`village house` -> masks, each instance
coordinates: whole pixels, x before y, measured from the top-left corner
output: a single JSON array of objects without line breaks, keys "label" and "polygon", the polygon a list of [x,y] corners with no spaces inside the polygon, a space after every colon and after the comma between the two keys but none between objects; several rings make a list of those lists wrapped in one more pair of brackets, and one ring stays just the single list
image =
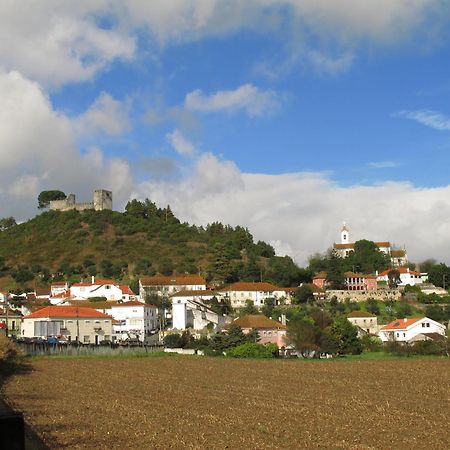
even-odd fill
[{"label": "village house", "polygon": [[262,307],[268,298],[273,298],[276,305],[285,301],[288,303],[287,296],[291,297],[291,292],[287,293],[284,289],[267,282],[237,282],[218,290],[224,297],[228,298],[233,308],[241,308],[246,306],[247,301],[253,302],[254,306],[258,308]]},{"label": "village house", "polygon": [[87,282],[75,283],[70,288],[70,296],[74,299],[86,299],[96,297],[103,297],[110,301],[116,301],[121,300],[125,302],[138,300],[138,298],[128,285],[121,285],[114,280],[104,279],[95,280],[92,276],[92,282]]},{"label": "village house", "polygon": [[360,337],[367,334],[377,335],[379,330],[377,317],[374,315],[365,311],[356,310],[358,311],[353,311],[347,315],[348,321],[358,329],[358,336]]},{"label": "village house", "polygon": [[444,336],[446,331],[445,326],[433,320],[426,317],[418,318],[409,318],[397,319],[381,328],[378,335],[383,342],[397,341],[398,342],[407,342],[431,339],[437,335]]},{"label": "village house", "polygon": [[225,322],[225,316],[211,309],[206,302],[215,297],[219,300],[221,295],[212,291],[200,290],[202,291],[191,291],[186,290],[172,294],[171,298],[172,302],[172,328],[178,330],[184,330],[190,328],[197,331],[202,330],[209,326],[214,331],[219,330]]},{"label": "village house", "polygon": [[245,334],[249,334],[255,328],[258,332],[259,338],[258,343],[262,344],[266,344],[270,343],[275,344],[280,348],[286,346],[286,341],[287,327],[281,323],[261,315],[246,315],[236,319],[233,323],[241,328]]},{"label": "village house", "polygon": [[[389,241],[382,241],[380,242],[374,242],[378,249],[382,252],[386,254],[390,257],[392,266],[397,267],[407,266],[408,260],[406,249],[394,249]],[[341,243],[333,243],[333,248],[339,256],[344,258],[348,256],[354,249],[355,243],[350,241],[350,235],[349,230],[345,223],[344,224],[340,233]]]},{"label": "village house", "polygon": [[157,330],[158,326],[158,322],[157,307],[153,305],[147,304],[137,301],[130,301],[128,302],[117,303],[111,306],[110,313],[114,319],[113,326],[113,330],[115,334],[127,334],[131,333],[138,336],[139,340],[144,341],[145,336],[147,336],[152,332]]},{"label": "village house", "polygon": [[52,282],[50,287],[51,293],[50,291],[50,296],[54,297],[62,293],[68,292],[69,288],[69,285],[67,281],[60,281],[56,282]]},{"label": "village house", "polygon": [[0,328],[9,336],[21,336],[21,325],[22,315],[19,310],[12,309],[5,304],[0,307]]},{"label": "village house", "polygon": [[187,290],[192,290],[197,291],[206,290],[206,282],[203,277],[196,275],[181,275],[165,276],[157,275],[150,277],[144,277],[139,280],[139,294],[142,300],[146,298],[155,295],[159,297],[165,297],[167,298],[171,295],[176,292]]},{"label": "village house", "polygon": [[[377,281],[377,277],[374,275],[362,274],[351,272],[344,272],[344,281],[345,289],[351,291],[376,291],[378,288]],[[313,280],[313,284],[320,289],[325,289],[327,286],[327,272],[319,272],[314,276]]]},{"label": "village house", "polygon": [[389,273],[395,270],[399,272],[399,276],[400,280],[399,286],[404,286],[409,285],[413,286],[415,285],[422,284],[424,281],[420,273],[412,270],[407,267],[401,267],[394,269],[389,269],[382,272],[377,275],[377,281],[382,282],[389,283]]},{"label": "village house", "polygon": [[42,338],[55,337],[65,338],[69,341],[77,341],[84,344],[98,344],[103,341],[110,341],[112,333],[112,316],[99,312],[92,308],[73,306],[47,306],[28,315],[23,318],[22,329],[22,336],[28,338],[38,337]]}]

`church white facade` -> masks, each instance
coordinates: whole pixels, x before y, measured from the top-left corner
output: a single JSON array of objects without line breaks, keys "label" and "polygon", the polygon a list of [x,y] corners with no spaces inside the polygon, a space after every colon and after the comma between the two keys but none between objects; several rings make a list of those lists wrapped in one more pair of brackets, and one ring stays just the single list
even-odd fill
[{"label": "church white facade", "polygon": [[[375,244],[379,250],[386,254],[390,256],[393,267],[400,267],[407,266],[408,262],[407,254],[406,249],[394,249],[389,241],[384,241],[380,242],[375,242]],[[350,236],[349,229],[345,223],[344,224],[340,233],[340,243],[334,243],[333,248],[340,256],[344,258],[348,256],[350,252],[354,251],[354,242],[350,242]]]}]

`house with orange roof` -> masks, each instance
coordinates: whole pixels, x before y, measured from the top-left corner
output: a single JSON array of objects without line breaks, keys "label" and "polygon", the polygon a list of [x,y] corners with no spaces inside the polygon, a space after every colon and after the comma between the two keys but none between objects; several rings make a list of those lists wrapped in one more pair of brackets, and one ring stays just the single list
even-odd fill
[{"label": "house with orange roof", "polygon": [[[406,249],[395,249],[389,241],[377,241],[379,242],[374,242],[380,251],[386,254],[390,257],[391,261],[393,267],[400,267],[407,266],[408,260]],[[340,233],[340,243],[334,243],[333,248],[338,255],[344,258],[348,256],[354,249],[355,243],[350,241],[350,232],[348,226],[344,223]]]},{"label": "house with orange roof", "polygon": [[99,312],[92,308],[73,306],[47,306],[31,313],[23,318],[22,327],[22,336],[30,338],[37,337],[45,338],[52,337],[61,337],[71,341],[77,341],[86,344],[98,344],[102,341],[110,341],[112,334],[112,316]]},{"label": "house with orange roof", "polygon": [[258,343],[263,344],[274,343],[280,348],[286,346],[286,341],[287,327],[278,321],[268,318],[263,315],[245,315],[234,320],[234,324],[239,326],[246,335],[254,329],[258,331],[259,338]]},{"label": "house with orange roof", "polygon": [[103,297],[110,301],[116,301],[121,300],[126,302],[138,300],[138,296],[133,292],[129,286],[120,284],[114,280],[108,279],[96,279],[93,276],[91,282],[82,282],[73,284],[70,288],[70,296],[74,299],[86,299],[94,297]]},{"label": "house with orange roof", "polygon": [[397,319],[382,327],[379,332],[379,336],[382,342],[389,342],[393,341],[402,342],[408,342],[420,340],[425,340],[434,335],[438,335],[445,336],[446,329],[445,326],[433,320],[426,317],[417,317],[413,318],[407,318]]},{"label": "house with orange roof", "polygon": [[167,276],[157,275],[149,277],[144,277],[139,280],[139,294],[142,300],[149,296],[156,295],[159,297],[168,297],[176,292],[188,290],[201,291],[206,289],[206,280],[202,277],[198,275],[188,274],[183,275],[177,275]]},{"label": "house with orange roof", "polygon": [[262,307],[265,303],[267,299],[272,298],[274,299],[276,304],[279,304],[282,300],[286,300],[288,295],[284,289],[267,282],[237,282],[218,290],[229,299],[233,308],[241,308],[246,306],[247,301],[253,302],[254,306],[258,308]]},{"label": "house with orange roof", "polygon": [[377,281],[384,282],[388,283],[389,279],[389,273],[395,270],[399,272],[400,276],[400,282],[399,286],[404,286],[409,285],[413,286],[425,283],[422,274],[413,270],[408,267],[397,267],[399,268],[385,270],[377,275]]}]

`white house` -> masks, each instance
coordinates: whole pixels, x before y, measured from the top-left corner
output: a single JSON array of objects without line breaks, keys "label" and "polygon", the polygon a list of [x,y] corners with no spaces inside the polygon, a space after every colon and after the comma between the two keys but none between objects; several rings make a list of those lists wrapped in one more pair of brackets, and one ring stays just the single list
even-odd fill
[{"label": "white house", "polygon": [[405,286],[409,284],[410,286],[421,284],[424,282],[423,278],[421,273],[412,270],[407,267],[401,267],[394,269],[389,269],[382,272],[377,275],[377,282],[383,281],[387,283],[389,280],[389,273],[394,270],[399,272],[400,276],[400,286]]},{"label": "white house", "polygon": [[187,291],[183,291],[180,296],[176,293],[172,295],[172,323],[173,329],[180,330],[184,330],[191,327],[194,330],[204,330],[208,325],[215,331],[219,330],[225,322],[225,318],[224,316],[213,311],[204,301],[209,300],[215,295],[210,292],[203,295],[187,295]]},{"label": "white house", "polygon": [[104,340],[111,340],[112,332],[112,317],[103,313],[99,312],[92,308],[79,307],[75,306],[47,306],[28,315],[23,318],[22,329],[22,337],[37,337],[46,338],[51,336],[58,337],[63,337],[70,341],[77,341],[87,344],[91,343],[96,344]]},{"label": "white house", "polygon": [[61,282],[55,282],[51,283],[51,294],[50,294],[52,297],[57,295],[63,292],[68,292],[69,288],[69,286],[68,282],[64,281],[59,281]]},{"label": "white house", "polygon": [[[380,339],[384,342],[394,341],[403,342],[410,342],[411,340],[427,340],[427,335],[430,336],[436,334],[444,336],[446,331],[445,326],[433,320],[426,317],[421,318],[408,318],[398,319],[385,326],[380,329],[379,334]],[[420,335],[424,335],[422,339]]]},{"label": "white house", "polygon": [[140,278],[139,283],[139,293],[142,300],[144,300],[147,295],[156,295],[160,297],[168,297],[176,292],[187,290],[192,290],[197,291],[206,290],[206,281],[203,277],[196,275],[186,275],[162,276],[158,275],[156,276]]},{"label": "white house", "polygon": [[110,313],[114,319],[113,330],[116,333],[132,333],[137,335],[142,342],[145,337],[158,328],[157,306],[147,304],[137,301],[130,301],[128,302],[118,303],[111,306]]},{"label": "white house", "polygon": [[347,315],[347,320],[358,329],[358,335],[361,336],[366,334],[370,334],[374,335],[378,334],[379,329],[376,315],[363,311],[358,310],[352,312]]},{"label": "white house", "polygon": [[229,299],[233,308],[238,308],[245,307],[247,301],[252,301],[256,307],[262,307],[268,298],[273,298],[277,304],[282,298],[286,299],[288,295],[285,290],[270,283],[262,282],[237,282],[219,290],[223,295]]},{"label": "white house", "polygon": [[94,297],[104,297],[108,300],[115,301],[121,300],[125,302],[138,300],[136,294],[126,285],[119,285],[116,281],[107,279],[101,279],[95,280],[94,276],[91,282],[74,283],[70,288],[70,296],[75,299],[86,299]]}]

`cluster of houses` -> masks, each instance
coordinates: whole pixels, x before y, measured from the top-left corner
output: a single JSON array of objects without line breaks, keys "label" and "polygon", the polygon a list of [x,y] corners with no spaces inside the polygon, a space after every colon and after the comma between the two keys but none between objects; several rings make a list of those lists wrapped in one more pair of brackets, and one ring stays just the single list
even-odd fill
[{"label": "cluster of houses", "polygon": [[[99,344],[104,341],[111,342],[132,339],[143,341],[149,336],[159,331],[166,319],[172,319],[172,330],[181,331],[188,329],[196,331],[206,330],[217,331],[223,328],[231,319],[216,309],[212,308],[210,303],[214,298],[218,304],[225,303],[235,308],[243,307],[249,301],[257,307],[262,307],[270,297],[277,304],[290,304],[292,295],[295,289],[278,287],[269,283],[235,283],[218,290],[208,290],[205,278],[195,275],[167,276],[152,276],[139,279],[139,294],[134,293],[129,286],[120,284],[113,280],[92,278],[89,282],[85,281],[71,285],[67,282],[53,282],[49,289],[39,289],[13,298],[7,294],[2,294],[3,308],[0,312],[0,326],[8,330],[8,334],[23,338],[42,338],[55,337],[68,342],[75,341],[87,344]],[[162,305],[162,299],[170,299],[171,306],[166,310]],[[286,327],[273,321],[276,326]]]},{"label": "cluster of houses", "polygon": [[[96,344],[134,339],[142,341],[159,331],[166,319],[171,319],[171,330],[180,332],[188,329],[195,333],[220,331],[233,320],[212,305],[228,304],[238,309],[246,306],[249,301],[259,310],[269,299],[276,304],[290,304],[296,288],[281,288],[267,282],[237,282],[216,290],[208,289],[204,278],[196,275],[142,277],[139,282],[139,294],[134,293],[129,287],[108,279],[92,279],[88,282],[75,283],[69,286],[68,282],[55,282],[46,290],[38,290],[23,296],[28,301],[16,303],[18,299],[12,299],[6,294],[1,294],[0,327],[8,330],[8,334],[23,338],[42,338],[55,337],[66,342],[75,341],[84,344]],[[383,342],[394,340],[405,342],[438,338],[445,335],[445,326],[428,318],[400,319],[384,326],[379,325],[376,316],[363,311],[354,311],[348,315],[348,320],[357,327],[360,336],[367,334],[380,337]],[[286,345],[287,322],[283,316],[280,322],[261,315],[246,315],[234,320],[246,334],[253,329],[258,330],[260,343],[274,343],[281,347]],[[162,299],[170,299],[170,306],[165,310]],[[352,283],[359,284],[359,278],[352,274]]]}]

